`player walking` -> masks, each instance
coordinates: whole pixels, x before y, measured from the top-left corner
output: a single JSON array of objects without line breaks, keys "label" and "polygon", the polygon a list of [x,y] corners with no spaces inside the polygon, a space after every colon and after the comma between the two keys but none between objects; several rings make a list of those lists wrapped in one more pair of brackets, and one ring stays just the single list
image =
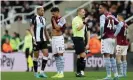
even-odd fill
[{"label": "player walking", "polygon": [[64,76],[64,60],[63,53],[65,52],[64,39],[63,34],[66,22],[66,21],[62,16],[61,18],[60,12],[58,7],[53,7],[51,10],[52,16],[51,20],[52,26],[52,51],[54,55],[56,63],[57,70],[57,74],[51,78],[63,78]]},{"label": "player walking", "polygon": [[101,46],[102,44],[101,48],[103,49],[101,49],[102,51],[100,52],[104,54],[104,62],[106,69],[107,75],[108,76],[103,79],[108,80],[112,79],[111,76],[111,67],[114,73],[114,80],[118,80],[118,74],[117,70],[116,61],[113,56],[115,47],[114,31],[114,25],[117,25],[119,23],[115,18],[109,11],[108,13],[108,6],[105,4],[101,4],[99,8],[99,12],[103,15],[100,16],[100,34],[102,39],[101,42]]},{"label": "player walking", "polygon": [[[34,45],[33,43],[34,56],[33,60],[34,68],[35,75],[37,78],[42,77],[46,78],[47,77],[44,73],[44,71],[48,58],[48,52],[47,41],[49,37],[46,30],[46,24],[44,16],[43,18],[44,14],[44,10],[42,6],[38,6],[40,7],[37,7],[37,14],[32,18],[31,23],[31,31],[33,39],[33,41]],[[40,74],[38,72],[38,64],[39,50],[41,50],[43,54],[42,63]]]},{"label": "player walking", "polygon": [[[127,31],[128,26],[127,25],[125,21],[124,20],[124,15],[123,14],[119,14],[118,13],[117,18],[119,21],[121,25],[116,28],[116,31],[114,35],[117,36],[117,40],[115,41],[117,41],[116,52],[116,57],[118,65],[119,75],[119,77],[126,77],[127,69],[127,63],[126,59],[127,51],[129,43],[126,37]],[[123,56],[123,61],[122,59]]]}]

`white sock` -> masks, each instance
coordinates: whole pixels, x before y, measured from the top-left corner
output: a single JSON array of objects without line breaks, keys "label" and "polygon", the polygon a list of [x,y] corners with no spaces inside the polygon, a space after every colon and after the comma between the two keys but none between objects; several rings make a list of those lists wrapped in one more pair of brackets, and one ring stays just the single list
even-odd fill
[{"label": "white sock", "polygon": [[60,73],[60,74],[64,74],[62,70]]},{"label": "white sock", "polygon": [[114,73],[114,77],[118,77],[118,73],[116,73],[118,72]]},{"label": "white sock", "polygon": [[57,70],[57,74],[60,74],[59,70],[58,72]]},{"label": "white sock", "polygon": [[45,72],[43,71],[42,69],[40,72],[41,74]]}]

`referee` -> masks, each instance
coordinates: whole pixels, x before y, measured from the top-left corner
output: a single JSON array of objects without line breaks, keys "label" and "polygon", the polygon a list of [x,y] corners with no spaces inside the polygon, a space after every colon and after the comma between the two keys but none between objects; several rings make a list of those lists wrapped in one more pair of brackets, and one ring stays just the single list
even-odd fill
[{"label": "referee", "polygon": [[85,47],[84,38],[85,40],[84,35],[85,31],[85,27],[83,23],[83,19],[85,16],[85,10],[83,8],[79,8],[77,12],[77,16],[72,20],[72,24],[73,38],[72,38],[74,45],[75,51],[77,55],[77,70],[76,77],[83,77],[84,76],[84,72],[86,61],[85,59],[86,55],[85,51]]},{"label": "referee", "polygon": [[[37,7],[36,12],[37,10],[37,14],[32,18],[31,23],[31,31],[33,39],[33,46],[34,56],[33,61],[34,67],[35,77],[39,78],[40,77],[44,77],[44,78],[48,77],[44,74],[44,70],[47,63],[48,57],[48,50],[47,41],[49,38],[49,37],[46,30],[46,24],[44,16],[43,18],[44,14],[44,10],[42,6],[38,6],[40,7]],[[38,74],[37,67],[38,69],[38,64],[39,50],[41,50],[43,54],[42,63],[40,74]]]}]

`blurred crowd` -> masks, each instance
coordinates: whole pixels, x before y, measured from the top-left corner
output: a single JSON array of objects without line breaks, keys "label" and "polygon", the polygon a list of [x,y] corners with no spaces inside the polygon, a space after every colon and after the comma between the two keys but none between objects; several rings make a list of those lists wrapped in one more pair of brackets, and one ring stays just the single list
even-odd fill
[{"label": "blurred crowd", "polygon": [[[44,3],[44,1],[9,1],[11,2],[6,1],[2,1],[2,6],[1,10],[2,14],[4,14],[5,17],[3,18],[12,17],[12,14],[17,13],[28,13],[32,11],[34,7],[29,7],[30,4],[30,6],[33,5],[43,5]],[[89,18],[88,19],[86,23],[86,26],[88,30],[90,35],[89,36],[90,40],[88,43],[88,46],[86,46],[86,49],[89,45],[92,45],[89,48],[93,47],[92,44],[90,44],[91,40],[94,40],[98,42],[97,40],[99,40],[99,36],[98,38],[100,32],[99,23],[99,17],[100,15],[98,10],[99,8],[99,3],[101,2],[97,1],[93,1],[95,2],[92,2],[92,7],[91,11],[88,11],[87,7],[86,9],[86,13],[85,18]],[[102,1],[102,3],[106,3],[110,7],[109,10],[114,16],[117,16],[117,13],[121,13],[125,14],[125,19],[126,19],[133,15],[133,2],[129,1]],[[20,44],[21,40],[18,33],[14,32],[13,35],[14,36],[9,35],[7,30],[6,29],[5,34],[2,38],[2,51],[5,52],[13,52],[18,50],[19,48],[18,49],[18,44]],[[73,43],[71,38],[72,36],[72,29],[71,25],[68,25],[64,33],[65,43],[66,50],[67,49],[73,49]],[[23,8],[12,9],[13,6],[23,6]],[[128,22],[128,24],[129,26],[132,22],[133,24],[133,20],[132,20]],[[21,17],[20,16],[17,18],[21,20]],[[98,45],[96,44],[94,43],[93,45]],[[97,44],[99,45],[100,43]],[[46,1],[45,2],[46,4]],[[27,17],[28,19],[28,16]]]},{"label": "blurred crowd", "polygon": [[[1,1],[1,14],[4,15],[4,19],[8,18],[11,18],[11,20],[6,23],[10,24],[8,23],[13,23],[15,21],[21,21],[22,19],[22,15],[19,15],[15,17],[13,17],[14,14],[21,13],[29,13],[35,9],[35,7],[40,5],[41,6],[49,2],[48,0],[46,1],[37,0],[35,1],[20,1],[16,0],[18,1]],[[53,6],[51,5],[52,3],[44,7],[45,9],[46,10],[50,8],[51,7]],[[25,16],[25,18],[26,20],[31,18],[34,14],[30,14],[32,15]],[[56,1],[53,3],[57,4],[61,2],[62,1]],[[1,19],[3,19],[2,17],[1,15]]]},{"label": "blurred crowd", "polygon": [[6,53],[17,52],[20,46],[19,45],[21,41],[19,34],[15,32],[11,35],[8,33],[8,30],[5,30],[3,37],[2,35],[1,44],[1,48],[2,52]]}]

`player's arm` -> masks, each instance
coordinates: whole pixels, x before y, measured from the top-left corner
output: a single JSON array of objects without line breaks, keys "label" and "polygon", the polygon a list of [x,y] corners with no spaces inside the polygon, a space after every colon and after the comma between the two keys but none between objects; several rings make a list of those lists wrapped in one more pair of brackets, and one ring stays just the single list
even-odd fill
[{"label": "player's arm", "polygon": [[53,25],[54,26],[56,30],[60,30],[61,26],[62,28],[63,26],[66,22],[66,21],[63,17],[61,20],[58,24],[56,22],[54,18],[55,17],[52,17]]},{"label": "player's arm", "polygon": [[34,26],[34,16],[31,20],[30,30],[33,40],[35,41],[34,28],[35,24]]},{"label": "player's arm", "polygon": [[51,41],[51,39],[49,34],[46,28],[45,27],[46,35],[49,41]]},{"label": "player's arm", "polygon": [[118,35],[121,30],[122,26],[124,25],[123,22],[119,22],[116,26],[116,30],[114,34],[115,37]]},{"label": "player's arm", "polygon": [[105,19],[105,15],[101,15],[103,16],[100,16],[100,34],[102,38],[104,31]]}]

